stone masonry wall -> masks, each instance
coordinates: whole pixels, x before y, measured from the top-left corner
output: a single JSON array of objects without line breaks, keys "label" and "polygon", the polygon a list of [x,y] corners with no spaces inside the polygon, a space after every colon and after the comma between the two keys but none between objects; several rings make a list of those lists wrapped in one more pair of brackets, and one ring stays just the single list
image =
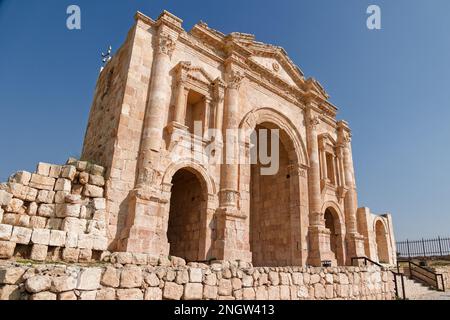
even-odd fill
[{"label": "stone masonry wall", "polygon": [[255,268],[248,264],[236,262],[214,262],[210,265],[195,263],[185,264],[184,259],[156,257],[141,254],[116,253],[103,257],[110,263],[94,266],[50,264],[35,265],[28,263],[4,262],[0,264],[0,300],[7,300],[154,300],[294,300],[355,299],[384,299],[389,300],[393,298],[393,282],[390,272],[376,267],[303,268],[299,267],[267,268],[263,267]]},{"label": "stone masonry wall", "polygon": [[80,261],[89,262],[92,258],[97,259],[108,246],[108,241],[106,225],[106,201],[103,197],[105,181],[103,176],[105,171],[103,167],[70,158],[66,165],[61,166],[42,163],[38,164],[36,172],[32,173],[24,171],[19,172],[10,177],[8,182],[0,185],[0,259],[8,259],[12,257],[18,257],[40,261],[48,260],[52,261],[63,260],[67,262],[76,262]]}]

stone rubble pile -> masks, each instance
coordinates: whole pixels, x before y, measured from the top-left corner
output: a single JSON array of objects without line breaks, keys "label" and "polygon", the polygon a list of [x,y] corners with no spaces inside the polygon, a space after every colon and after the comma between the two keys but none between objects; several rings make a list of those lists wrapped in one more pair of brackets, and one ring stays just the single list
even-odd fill
[{"label": "stone rubble pile", "polygon": [[178,258],[150,257],[146,262],[143,256],[126,253],[115,253],[108,256],[109,263],[102,266],[58,265],[22,265],[11,262],[3,262],[0,266],[0,300],[7,300],[154,300],[300,300],[343,299],[393,299],[393,280],[390,272],[373,266],[357,267],[322,268],[281,267],[259,268],[241,262],[214,262],[210,265],[195,263],[186,264],[183,259]]},{"label": "stone rubble pile", "polygon": [[14,256],[39,261],[56,261],[61,259],[67,262],[90,261],[95,253],[105,251],[108,245],[106,217],[106,201],[104,197],[105,181],[104,177],[105,169],[100,166],[70,158],[65,165],[58,165],[39,163],[36,172],[32,173],[24,171],[18,172],[10,177],[7,183],[0,184],[0,259],[8,259]]}]

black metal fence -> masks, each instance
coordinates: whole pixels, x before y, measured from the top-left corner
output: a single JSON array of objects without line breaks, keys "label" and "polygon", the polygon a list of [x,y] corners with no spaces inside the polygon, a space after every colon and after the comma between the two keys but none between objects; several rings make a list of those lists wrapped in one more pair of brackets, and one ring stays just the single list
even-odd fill
[{"label": "black metal fence", "polygon": [[439,237],[432,239],[424,239],[412,241],[408,240],[399,242],[397,242],[397,253],[400,258],[423,257],[429,257],[450,256],[450,238],[443,238]]}]

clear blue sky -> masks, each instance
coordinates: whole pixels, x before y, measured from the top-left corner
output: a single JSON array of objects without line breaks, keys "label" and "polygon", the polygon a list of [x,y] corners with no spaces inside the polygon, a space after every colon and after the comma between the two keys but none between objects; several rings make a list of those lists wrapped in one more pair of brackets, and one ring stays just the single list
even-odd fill
[{"label": "clear blue sky", "polygon": [[[155,19],[164,8],[183,18],[186,31],[200,20],[225,33],[236,31],[256,34],[257,40],[282,46],[307,76],[313,76],[321,82],[331,96],[331,101],[340,108],[339,118],[349,121],[354,133],[353,145],[360,206],[367,206],[376,212],[392,212],[398,240],[450,234],[450,211],[447,201],[450,196],[450,18],[450,1],[446,0],[362,0],[330,1],[320,0],[264,1],[258,0],[220,1],[142,0],[138,1],[62,0],[0,0],[0,103],[1,117],[0,160],[0,181],[5,181],[10,174],[19,170],[33,170],[37,162],[63,163],[67,156],[79,156],[100,62],[99,53],[110,44],[116,49],[120,46],[133,22],[133,15],[138,9]],[[82,31],[69,31],[66,27],[66,7],[71,4],[80,5],[82,12]],[[369,31],[366,27],[366,10],[369,4],[378,4],[382,11],[382,31]]]}]

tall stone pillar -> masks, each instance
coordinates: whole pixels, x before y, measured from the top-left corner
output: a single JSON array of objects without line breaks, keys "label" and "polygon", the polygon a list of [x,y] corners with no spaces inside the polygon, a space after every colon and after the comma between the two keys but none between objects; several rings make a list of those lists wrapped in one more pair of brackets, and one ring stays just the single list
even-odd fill
[{"label": "tall stone pillar", "polygon": [[117,250],[138,253],[169,254],[170,247],[167,238],[168,211],[170,196],[170,185],[167,191],[161,184],[161,174],[159,170],[159,161],[166,115],[168,113],[171,95],[171,58],[174,51],[178,35],[182,30],[181,26],[182,20],[165,11],[156,22],[157,32],[155,36],[154,57],[147,105],[143,125],[143,130],[137,169],[138,174],[135,189],[130,192],[126,226],[122,233]]},{"label": "tall stone pillar", "polygon": [[223,154],[223,163],[221,166],[221,181],[219,197],[220,203],[220,207],[217,214],[217,238],[214,249],[218,259],[229,260],[239,260],[251,262],[251,257],[249,241],[249,218],[241,214],[239,206],[240,195],[239,190],[239,133],[238,135],[240,109],[239,104],[239,90],[244,77],[243,73],[230,63],[227,63],[226,70],[226,83],[225,100],[223,122],[224,147]]},{"label": "tall stone pillar", "polygon": [[357,214],[358,204],[353,163],[351,152],[351,133],[347,123],[341,120],[338,124],[338,142],[343,154],[343,158],[344,180],[347,191],[344,200],[344,205],[346,225],[347,260],[347,264],[351,264],[351,258],[363,256],[365,255],[364,244],[364,238],[358,233],[357,226]]},{"label": "tall stone pillar", "polygon": [[325,228],[323,214],[321,211],[322,202],[321,195],[321,190],[319,152],[317,127],[320,122],[318,114],[314,110],[314,105],[310,103],[307,107],[306,112],[306,121],[307,143],[310,167],[308,173],[309,209],[310,207],[309,222],[309,257],[308,255],[309,264],[316,266],[321,266],[323,260],[329,260],[336,266],[336,261],[331,252],[330,243],[330,234],[329,230]]},{"label": "tall stone pillar", "polygon": [[185,120],[187,103],[188,91],[185,87],[185,82],[183,78],[178,79],[177,88],[177,95],[175,107],[175,112],[174,121],[179,124],[181,125],[185,125]]},{"label": "tall stone pillar", "polygon": [[145,114],[143,132],[141,146],[140,160],[138,166],[138,182],[137,186],[139,189],[146,188],[151,181],[160,151],[163,133],[164,124],[162,119],[164,119],[168,109],[170,101],[171,83],[170,73],[171,63],[170,65],[171,56],[175,48],[175,41],[172,35],[163,28],[160,28],[157,40],[157,44],[152,76],[147,109]]}]

